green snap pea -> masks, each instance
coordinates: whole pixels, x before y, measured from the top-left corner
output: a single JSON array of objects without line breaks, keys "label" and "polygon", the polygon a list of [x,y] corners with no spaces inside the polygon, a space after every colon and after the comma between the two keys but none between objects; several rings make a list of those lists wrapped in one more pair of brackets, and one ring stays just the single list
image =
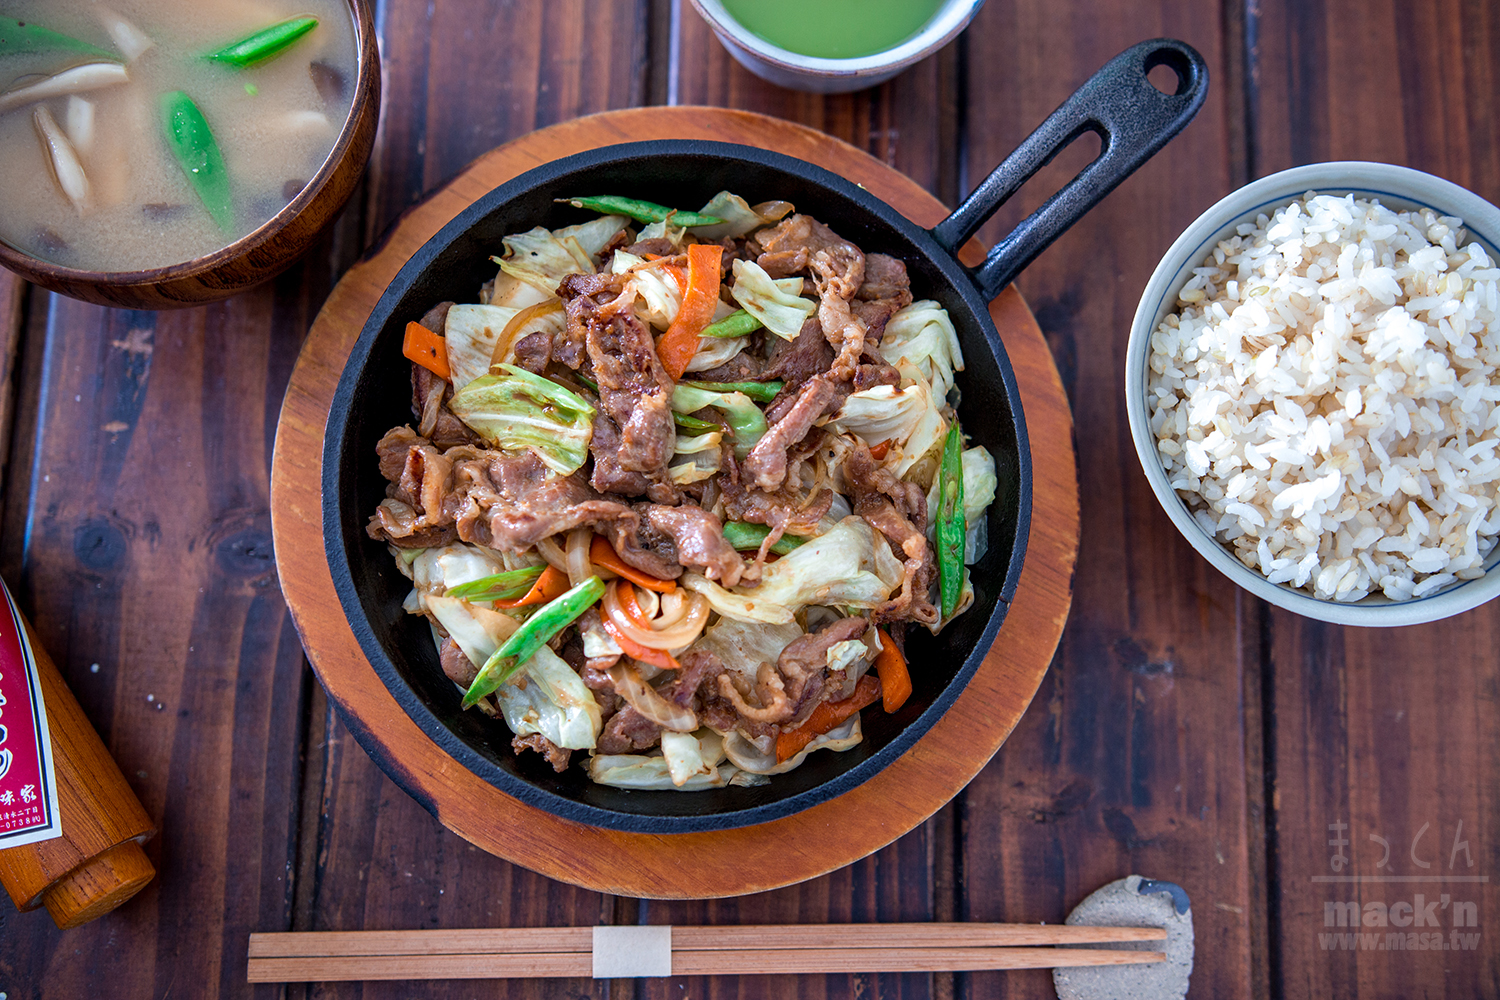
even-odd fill
[{"label": "green snap pea", "polygon": [[721,429],[720,425],[674,411],[673,418],[677,426],[696,433],[703,433]]},{"label": "green snap pea", "polygon": [[599,600],[604,595],[605,585],[600,577],[592,576],[540,608],[488,658],[463,698],[462,706],[465,710],[501,686],[547,642]]},{"label": "green snap pea", "polygon": [[700,332],[700,337],[734,338],[746,335],[762,327],[761,321],[744,310],[739,310],[724,318],[709,325]]},{"label": "green snap pea", "polygon": [[104,49],[81,40],[64,35],[33,23],[19,21],[13,18],[0,17],[0,56],[31,52],[76,51],[116,62],[124,62],[119,54]]},{"label": "green snap pea", "polygon": [[[671,399],[671,409],[677,413],[689,414],[707,407],[715,407],[723,413],[733,435],[737,457],[744,458],[767,431],[768,425],[764,414],[756,404],[743,393],[714,391],[723,388],[728,388],[730,384],[703,383],[699,384],[677,383]],[[699,385],[713,386],[713,389],[700,388]]]},{"label": "green snap pea", "polygon": [[758,402],[770,402],[780,393],[784,385],[782,381],[752,382],[727,382],[723,383],[686,380],[677,384],[693,388],[722,393],[739,392]]},{"label": "green snap pea", "polygon": [[[756,550],[770,533],[770,529],[763,525],[741,522],[728,522],[723,527],[723,534],[726,541],[737,550]],[[780,555],[787,555],[805,543],[806,539],[796,536],[783,534],[779,540],[771,546],[770,551]]]},{"label": "green snap pea", "polygon": [[959,426],[955,420],[946,438],[940,466],[938,508],[935,531],[941,607],[943,619],[950,618],[956,610],[962,591],[965,545],[967,527],[965,517],[962,466],[962,437]]},{"label": "green snap pea", "polygon": [[445,595],[471,601],[507,600],[525,595],[543,572],[543,567],[537,566],[498,573],[448,588]]},{"label": "green snap pea", "polygon": [[605,214],[624,215],[640,222],[649,223],[662,222],[671,216],[671,225],[684,228],[722,224],[723,219],[698,213],[680,211],[650,202],[618,196],[608,195],[557,199],[574,207],[595,211]]},{"label": "green snap pea", "polygon": [[241,68],[247,68],[277,56],[319,25],[317,17],[305,16],[290,19],[268,27],[206,55],[205,59]]},{"label": "green snap pea", "polygon": [[235,221],[230,183],[221,150],[203,114],[191,98],[183,91],[173,91],[161,97],[166,138],[176,161],[216,224],[228,234],[233,231]]}]

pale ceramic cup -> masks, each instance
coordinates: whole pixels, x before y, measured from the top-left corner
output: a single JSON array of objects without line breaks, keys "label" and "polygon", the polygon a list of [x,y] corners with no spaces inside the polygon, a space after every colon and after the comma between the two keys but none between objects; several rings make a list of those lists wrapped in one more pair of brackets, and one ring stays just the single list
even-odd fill
[{"label": "pale ceramic cup", "polygon": [[953,39],[976,15],[985,0],[946,0],[923,28],[909,39],[889,49],[869,56],[841,59],[811,57],[781,48],[752,33],[729,14],[720,0],[692,0],[694,7],[707,20],[730,53],[749,70],[769,82],[788,88],[821,93],[839,93],[871,87],[890,79],[906,68],[933,54]]},{"label": "pale ceramic cup", "polygon": [[1416,170],[1382,163],[1351,161],[1304,165],[1266,177],[1235,191],[1200,216],[1173,244],[1149,281],[1134,318],[1127,350],[1125,391],[1130,429],[1145,474],[1162,507],[1188,542],[1218,570],[1260,599],[1306,617],[1339,624],[1380,627],[1410,625],[1438,620],[1472,609],[1500,595],[1500,544],[1487,555],[1483,578],[1458,582],[1424,597],[1394,603],[1378,592],[1352,604],[1323,600],[1283,584],[1272,584],[1257,570],[1250,569],[1197,523],[1184,500],[1171,487],[1159,457],[1147,402],[1147,366],[1151,334],[1177,305],[1177,295],[1192,273],[1220,241],[1234,235],[1237,226],[1280,208],[1308,192],[1379,200],[1385,207],[1399,211],[1428,207],[1444,215],[1461,217],[1470,240],[1477,240],[1491,257],[1500,260],[1500,209],[1471,192],[1448,181]]}]

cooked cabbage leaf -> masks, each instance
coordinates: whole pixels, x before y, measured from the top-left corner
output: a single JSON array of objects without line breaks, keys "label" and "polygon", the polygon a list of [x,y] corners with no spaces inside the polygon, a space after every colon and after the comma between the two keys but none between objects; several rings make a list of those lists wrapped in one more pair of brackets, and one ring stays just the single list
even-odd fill
[{"label": "cooked cabbage leaf", "polygon": [[565,476],[581,468],[587,459],[595,410],[584,399],[553,381],[511,365],[501,365],[504,374],[480,376],[458,391],[449,402],[449,409],[491,445],[506,451],[530,450],[552,471]]},{"label": "cooked cabbage leaf", "polygon": [[802,629],[793,621],[782,623],[745,622],[725,617],[707,631],[691,648],[711,652],[717,655],[727,668],[743,675],[753,683],[762,663],[777,663],[781,653],[789,643],[803,635]]},{"label": "cooked cabbage leaf", "polygon": [[516,735],[541,734],[557,746],[567,749],[593,749],[602,727],[602,711],[581,677],[561,657],[544,645],[522,665],[521,672],[493,693],[508,724]]},{"label": "cooked cabbage leaf", "polygon": [[794,621],[794,614],[791,609],[757,598],[746,597],[727,590],[699,574],[689,571],[679,578],[678,583],[687,589],[705,596],[711,608],[726,619],[750,623],[785,624]]},{"label": "cooked cabbage leaf", "polygon": [[896,476],[904,478],[909,470],[925,456],[942,445],[948,426],[940,412],[941,399],[935,398],[928,381],[915,366],[905,363],[897,366],[903,377],[902,386],[879,385],[850,395],[839,412],[827,425],[837,431],[857,434],[871,445],[891,441],[890,450],[883,464]]},{"label": "cooked cabbage leaf", "polygon": [[933,300],[922,300],[913,303],[894,314],[887,324],[878,349],[889,364],[898,365],[904,360],[922,372],[938,399],[945,399],[954,382],[954,371],[964,371],[964,362],[956,332],[947,311]]},{"label": "cooked cabbage leaf", "polygon": [[518,629],[519,625],[515,619],[485,607],[458,599],[429,594],[425,596],[425,605],[449,635],[476,667],[481,666],[496,649]]},{"label": "cooked cabbage leaf", "polygon": [[558,284],[570,274],[591,274],[596,271],[598,254],[612,238],[626,227],[628,220],[622,216],[604,216],[592,221],[553,232],[539,226],[527,232],[504,237],[505,257],[496,259],[505,274],[530,285],[549,296],[555,295]]},{"label": "cooked cabbage leaf", "polygon": [[851,515],[827,533],[811,540],[764,568],[760,585],[752,590],[741,587],[734,591],[757,601],[768,601],[795,610],[810,605],[872,608],[884,602],[902,581],[903,563],[892,554],[882,538],[878,540],[868,522],[860,517]]},{"label": "cooked cabbage leaf", "polygon": [[[458,389],[488,373],[498,340],[509,324],[524,307],[471,304],[456,304],[449,309],[445,325],[446,344],[453,385]],[[511,364],[515,359],[515,344],[525,336],[537,332],[555,333],[563,329],[566,321],[563,313],[559,311],[533,317],[512,334],[497,360]]]},{"label": "cooked cabbage leaf", "polygon": [[690,231],[700,239],[715,241],[728,237],[741,237],[771,221],[755,213],[743,198],[725,190],[719,192],[700,210],[700,214],[722,219],[722,223],[707,226],[693,227]]},{"label": "cooked cabbage leaf", "polygon": [[703,728],[694,733],[663,732],[660,755],[598,755],[589,761],[589,775],[595,782],[622,788],[690,791],[724,786],[734,782],[739,769],[724,763],[723,738],[710,729]]},{"label": "cooked cabbage leaf", "polygon": [[411,563],[411,577],[417,588],[427,593],[442,594],[448,589],[507,570],[499,552],[480,546],[457,542],[442,547],[423,549]]},{"label": "cooked cabbage leaf", "polygon": [[671,782],[679,788],[694,776],[705,776],[716,772],[718,763],[724,759],[723,740],[717,733],[705,728],[693,733],[682,733],[663,731],[661,738],[662,758],[666,761]]},{"label": "cooked cabbage leaf", "polygon": [[670,271],[663,268],[641,268],[640,265],[647,263],[644,259],[622,251],[616,251],[611,266],[612,274],[631,273],[636,296],[633,311],[640,320],[655,328],[664,330],[670,326],[681,307],[682,293]]},{"label": "cooked cabbage leaf", "polygon": [[580,247],[596,266],[598,258],[604,247],[629,225],[630,219],[621,215],[603,215],[584,223],[556,230],[553,234],[560,242],[569,239],[576,240]]},{"label": "cooked cabbage leaf", "polygon": [[774,280],[756,262],[736,259],[732,266],[735,279],[732,296],[745,310],[757,318],[768,330],[788,341],[794,340],[800,332],[805,321],[817,311],[817,304],[811,300],[800,297],[803,279],[796,277]]}]

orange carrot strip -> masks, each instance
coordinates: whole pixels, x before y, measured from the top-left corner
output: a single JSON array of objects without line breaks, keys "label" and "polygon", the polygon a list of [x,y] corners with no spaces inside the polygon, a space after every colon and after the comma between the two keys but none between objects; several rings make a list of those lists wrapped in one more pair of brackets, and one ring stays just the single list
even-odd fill
[{"label": "orange carrot strip", "polygon": [[689,266],[687,286],[680,309],[672,324],[657,342],[657,352],[667,373],[675,380],[681,378],[689,362],[698,349],[701,331],[711,322],[719,300],[723,247],[716,244],[694,244],[688,248]]},{"label": "orange carrot strip", "polygon": [[670,593],[676,590],[676,581],[658,579],[624,563],[610,543],[603,536],[595,535],[591,544],[589,555],[591,564],[603,567],[626,579],[643,587],[661,593]]},{"label": "orange carrot strip", "polygon": [[627,592],[621,589],[620,602],[625,614],[637,627],[647,630],[651,629],[651,624],[641,609],[633,588]]},{"label": "orange carrot strip", "polygon": [[445,338],[415,322],[409,322],[406,327],[403,345],[403,353],[407,358],[446,379],[451,377],[451,370],[448,361]]},{"label": "orange carrot strip", "polygon": [[664,650],[654,649],[641,645],[622,633],[607,616],[600,616],[603,627],[625,654],[637,660],[665,669],[680,670],[682,665]]},{"label": "orange carrot strip", "polygon": [[559,597],[569,589],[569,577],[549,564],[544,570],[527,593],[519,598],[508,600],[497,600],[493,605],[498,609],[506,609],[523,607],[546,603]]},{"label": "orange carrot strip", "polygon": [[776,741],[777,762],[781,763],[795,756],[817,737],[831,731],[857,712],[875,701],[880,696],[881,682],[867,673],[859,681],[852,696],[841,701],[820,703],[802,725],[795,729],[778,735]]},{"label": "orange carrot strip", "polygon": [[873,664],[880,680],[884,712],[891,713],[897,711],[911,695],[913,688],[906,661],[885,630],[876,628],[883,647]]},{"label": "orange carrot strip", "polygon": [[888,439],[873,446],[869,449],[872,458],[877,461],[884,460],[889,451],[892,442]]}]

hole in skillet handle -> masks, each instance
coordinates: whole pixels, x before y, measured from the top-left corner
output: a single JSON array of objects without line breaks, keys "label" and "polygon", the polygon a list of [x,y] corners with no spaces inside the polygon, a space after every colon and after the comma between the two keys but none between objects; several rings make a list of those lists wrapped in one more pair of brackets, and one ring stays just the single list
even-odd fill
[{"label": "hole in skillet handle", "polygon": [[[955,212],[931,230],[934,240],[953,254],[1034,174],[1083,133],[1093,131],[1101,137],[1100,155],[992,248],[982,266],[969,270],[981,294],[992,300],[1049,245],[1184,128],[1203,104],[1208,88],[1208,68],[1201,55],[1187,43],[1172,39],[1156,39],[1132,46],[1106,64],[1056,110],[978,186]],[[1149,79],[1151,71],[1165,65],[1177,75],[1176,93],[1166,94]]]}]

